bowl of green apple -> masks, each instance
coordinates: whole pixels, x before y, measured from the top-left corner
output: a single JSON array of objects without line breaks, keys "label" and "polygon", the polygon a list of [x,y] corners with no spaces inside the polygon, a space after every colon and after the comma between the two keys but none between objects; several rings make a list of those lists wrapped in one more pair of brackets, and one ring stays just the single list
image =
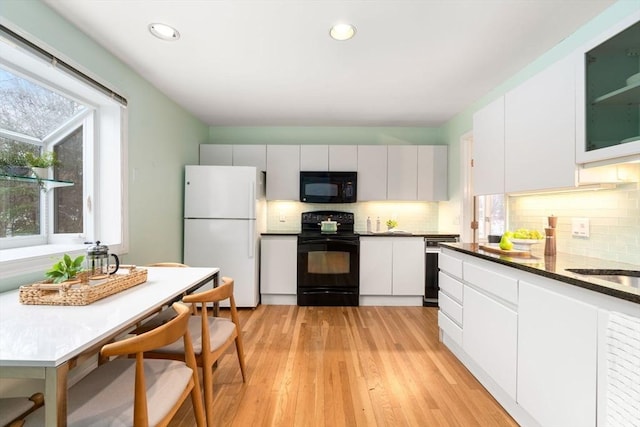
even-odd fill
[{"label": "bowl of green apple", "polygon": [[519,229],[512,233],[511,237],[507,237],[513,245],[513,250],[531,251],[532,245],[542,242],[544,238],[543,234],[537,230]]}]

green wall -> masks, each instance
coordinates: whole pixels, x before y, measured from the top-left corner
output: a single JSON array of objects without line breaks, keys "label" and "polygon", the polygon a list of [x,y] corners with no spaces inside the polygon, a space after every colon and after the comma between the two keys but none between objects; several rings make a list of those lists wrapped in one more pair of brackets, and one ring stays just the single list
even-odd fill
[{"label": "green wall", "polygon": [[127,98],[129,103],[127,110],[129,236],[129,252],[122,257],[126,263],[144,264],[154,261],[180,261],[182,257],[183,179],[184,165],[198,163],[198,145],[208,141],[208,126],[183,109],[139,75],[39,0],[0,0],[0,23],[24,35],[32,41],[47,47],[94,77],[110,86]]}]

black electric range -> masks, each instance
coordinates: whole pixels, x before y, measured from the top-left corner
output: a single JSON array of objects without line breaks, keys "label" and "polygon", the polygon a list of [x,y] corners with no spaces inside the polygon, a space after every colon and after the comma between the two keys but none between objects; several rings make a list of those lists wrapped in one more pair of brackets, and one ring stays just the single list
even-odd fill
[{"label": "black electric range", "polygon": [[[354,233],[354,213],[324,210],[301,213],[301,232],[298,238],[297,263],[297,304],[303,306],[359,306],[359,236]],[[321,232],[321,221],[332,220],[338,223],[336,232]]]}]

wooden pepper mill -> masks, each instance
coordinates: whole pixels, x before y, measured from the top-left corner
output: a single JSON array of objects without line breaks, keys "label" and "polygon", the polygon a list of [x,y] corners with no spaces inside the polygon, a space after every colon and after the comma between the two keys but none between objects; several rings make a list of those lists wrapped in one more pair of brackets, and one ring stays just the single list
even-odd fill
[{"label": "wooden pepper mill", "polygon": [[553,216],[548,216],[548,224],[549,226],[545,228],[545,248],[544,252],[545,256],[554,256],[556,253],[556,235],[557,217]]}]

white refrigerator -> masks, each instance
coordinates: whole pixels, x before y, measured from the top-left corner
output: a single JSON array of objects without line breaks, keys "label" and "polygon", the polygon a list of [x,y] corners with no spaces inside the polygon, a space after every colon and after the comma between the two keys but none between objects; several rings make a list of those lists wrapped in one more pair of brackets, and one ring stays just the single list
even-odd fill
[{"label": "white refrigerator", "polygon": [[195,267],[220,267],[220,277],[227,276],[234,279],[234,295],[238,307],[256,307],[259,302],[259,246],[260,236],[266,224],[266,214],[264,192],[264,173],[257,171],[256,167],[232,166],[218,166],[188,165],[185,169],[184,240],[184,264]]}]

